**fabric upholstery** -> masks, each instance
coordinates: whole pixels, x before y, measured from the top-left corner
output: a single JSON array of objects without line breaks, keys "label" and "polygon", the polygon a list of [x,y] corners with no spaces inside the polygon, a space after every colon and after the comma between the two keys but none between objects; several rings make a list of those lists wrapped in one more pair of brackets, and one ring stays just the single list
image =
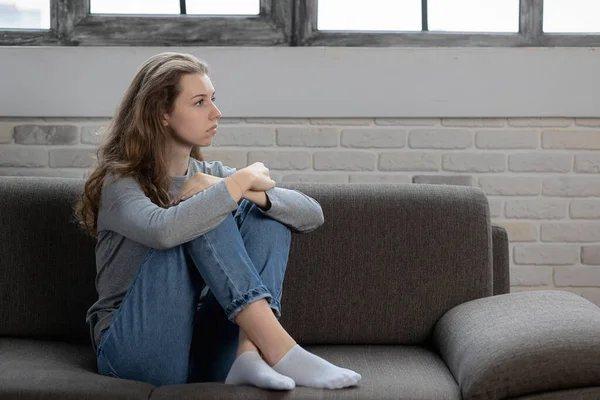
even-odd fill
[{"label": "fabric upholstery", "polygon": [[0,336],[17,336],[48,339],[89,340],[89,329],[85,321],[86,312],[96,298],[95,285],[95,260],[94,249],[95,241],[82,233],[73,221],[72,205],[82,184],[82,180],[59,178],[0,177]]},{"label": "fabric upholstery", "polygon": [[571,293],[549,292],[505,294],[508,290],[508,242],[505,229],[490,226],[487,200],[481,189],[470,187],[416,184],[279,184],[283,187],[300,190],[322,203],[326,224],[307,235],[294,235],[283,294],[283,324],[300,344],[331,361],[358,371],[364,376],[359,387],[333,391],[298,388],[289,393],[271,392],[249,387],[234,387],[216,383],[160,387],[98,375],[85,318],[86,309],[96,300],[94,241],[79,229],[72,218],[72,207],[83,186],[83,180],[62,178],[0,177],[0,398],[37,399],[235,398],[246,399],[295,398],[418,399],[461,399],[461,391],[466,399],[489,399],[524,396],[522,400],[592,399],[600,389],[600,308]]},{"label": "fabric upholstery", "polygon": [[26,339],[4,339],[0,340],[0,398],[39,399],[148,399],[190,399],[194,398],[227,399],[276,399],[284,397],[291,399],[341,399],[350,397],[356,399],[460,399],[460,391],[452,375],[439,356],[423,347],[401,346],[306,346],[308,350],[333,362],[361,372],[364,378],[358,387],[341,390],[318,390],[299,387],[288,393],[268,391],[244,386],[231,386],[220,383],[197,383],[157,387],[145,383],[102,376],[95,372],[95,355],[88,346]]},{"label": "fabric upholstery", "polygon": [[509,253],[509,242],[506,229],[500,226],[492,225],[493,258],[493,295],[505,294],[510,292]]},{"label": "fabric upholstery", "polygon": [[99,375],[96,371],[96,362],[95,355],[89,345],[80,345],[38,340],[0,338],[0,399],[17,399],[21,400],[38,399],[50,400],[105,399],[148,399],[153,387],[146,383],[117,379]]},{"label": "fabric upholstery", "polygon": [[300,342],[306,344],[418,344],[429,338],[435,324],[446,311],[466,301],[492,295],[491,233],[487,200],[481,189],[459,186],[404,184],[393,185],[343,184],[290,184],[321,202],[325,219],[324,225],[309,235],[294,235],[283,292],[282,324]]},{"label": "fabric upholstery", "polygon": [[[320,202],[325,216],[325,224],[314,232],[294,235],[283,292],[283,324],[301,344],[418,344],[430,337],[435,323],[448,310],[461,303],[492,294],[492,242],[487,199],[481,190],[474,187],[415,184],[320,184],[298,183],[279,186],[300,190]],[[96,298],[94,283],[95,276],[94,242],[73,223],[72,206],[83,186],[83,180],[63,178],[19,177],[0,177],[0,316],[0,336],[16,336],[49,339],[89,341],[89,331],[84,319],[86,310]]]},{"label": "fabric upholstery", "polygon": [[481,399],[492,400],[550,391],[563,390],[600,385],[600,308],[580,296],[564,291],[530,291],[501,295],[468,302],[452,309],[440,320],[435,329],[433,339],[441,354],[460,386],[464,399]]},{"label": "fabric upholstery", "polygon": [[545,393],[539,394],[535,394],[528,396],[519,397],[515,400],[596,400],[600,399],[600,386],[587,388],[567,390],[556,391]]},{"label": "fabric upholstery", "polygon": [[305,400],[322,399],[409,399],[413,400],[424,399],[449,400],[461,398],[457,384],[447,368],[438,355],[422,347],[404,346],[306,346],[308,350],[332,362],[361,372],[362,379],[358,387],[336,390],[320,390],[298,387],[289,392],[270,392],[248,387],[225,386],[217,383],[192,384],[160,387],[153,392],[151,399],[196,399],[200,398],[221,399],[301,399]]}]

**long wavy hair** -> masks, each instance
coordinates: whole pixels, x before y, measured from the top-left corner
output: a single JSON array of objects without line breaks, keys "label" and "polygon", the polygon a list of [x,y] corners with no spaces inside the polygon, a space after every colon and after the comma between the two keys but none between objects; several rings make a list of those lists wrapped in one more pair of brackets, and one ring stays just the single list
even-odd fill
[{"label": "long wavy hair", "polygon": [[[168,193],[171,181],[168,169],[167,151],[169,140],[173,134],[172,129],[163,125],[164,114],[173,112],[175,100],[181,89],[179,85],[180,79],[184,74],[199,73],[208,74],[208,65],[190,54],[166,52],[152,56],[141,65],[125,93],[113,118],[103,134],[102,142],[98,149],[96,165],[86,181],[81,195],[74,207],[74,212],[77,223],[93,237],[97,237],[97,221],[101,192],[105,177],[110,174],[116,178],[125,177],[132,177],[137,180],[146,196],[154,203],[166,209],[170,201]],[[194,147],[189,155],[196,160],[203,160],[199,147]]]}]

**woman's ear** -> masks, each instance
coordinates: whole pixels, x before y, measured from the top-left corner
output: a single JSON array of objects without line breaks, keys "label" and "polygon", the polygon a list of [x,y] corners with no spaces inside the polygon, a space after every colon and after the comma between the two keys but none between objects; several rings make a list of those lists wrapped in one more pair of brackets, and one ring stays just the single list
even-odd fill
[{"label": "woman's ear", "polygon": [[169,117],[168,114],[163,114],[163,117],[162,122],[163,126],[168,126],[169,121]]}]

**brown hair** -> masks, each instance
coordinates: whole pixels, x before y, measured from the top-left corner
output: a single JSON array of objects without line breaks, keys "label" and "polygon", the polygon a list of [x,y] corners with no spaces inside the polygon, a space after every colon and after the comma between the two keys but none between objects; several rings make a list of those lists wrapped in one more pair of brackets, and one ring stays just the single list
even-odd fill
[{"label": "brown hair", "polygon": [[[168,191],[171,181],[168,171],[166,150],[168,145],[168,140],[173,134],[170,127],[165,127],[162,122],[165,113],[171,113],[177,96],[180,92],[179,82],[182,75],[193,73],[208,74],[208,65],[191,55],[171,52],[166,52],[152,56],[141,65],[129,86],[111,122],[104,133],[103,139],[97,153],[97,165],[85,182],[84,189],[74,208],[75,217],[80,225],[93,237],[97,237],[97,221],[101,192],[105,177],[109,173],[117,177],[131,176],[137,180],[146,196],[154,203],[163,208],[168,207],[169,201]],[[203,159],[198,147],[194,147],[189,156],[198,160]]]}]

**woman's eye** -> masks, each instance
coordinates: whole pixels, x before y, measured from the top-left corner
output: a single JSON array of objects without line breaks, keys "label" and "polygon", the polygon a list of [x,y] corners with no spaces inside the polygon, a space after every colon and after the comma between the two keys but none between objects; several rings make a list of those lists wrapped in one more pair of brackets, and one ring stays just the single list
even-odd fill
[{"label": "woman's eye", "polygon": [[[200,100],[196,103],[194,104],[197,105],[201,105],[203,104],[203,100],[204,99]],[[210,99],[212,100],[210,101],[214,102],[216,101],[216,97],[214,97]]]}]

